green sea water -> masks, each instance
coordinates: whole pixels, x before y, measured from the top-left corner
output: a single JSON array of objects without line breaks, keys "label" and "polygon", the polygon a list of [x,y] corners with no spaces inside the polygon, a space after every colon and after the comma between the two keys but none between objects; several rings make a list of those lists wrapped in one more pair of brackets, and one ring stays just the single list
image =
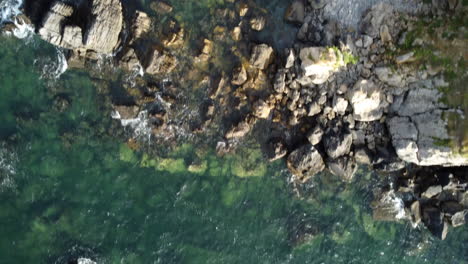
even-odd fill
[{"label": "green sea water", "polygon": [[[57,60],[57,49],[35,38],[29,41],[0,36],[0,264],[41,263],[66,263],[79,257],[89,258],[99,263],[202,263],[315,263],[319,264],[350,263],[418,263],[468,264],[468,226],[451,230],[445,242],[435,239],[423,228],[413,228],[407,223],[386,223],[373,221],[371,215],[372,190],[383,178],[362,168],[354,182],[348,185],[327,174],[319,175],[308,185],[301,198],[296,195],[283,161],[270,164],[265,161],[255,141],[250,139],[234,153],[218,158],[211,144],[195,144],[188,140],[173,150],[159,149],[165,154],[157,157],[133,150],[121,138],[122,130],[117,122],[111,119],[106,95],[101,94],[90,76],[84,71],[69,70],[57,79],[43,77],[44,70]],[[62,110],[57,103],[57,98],[65,98],[69,105]]]}]

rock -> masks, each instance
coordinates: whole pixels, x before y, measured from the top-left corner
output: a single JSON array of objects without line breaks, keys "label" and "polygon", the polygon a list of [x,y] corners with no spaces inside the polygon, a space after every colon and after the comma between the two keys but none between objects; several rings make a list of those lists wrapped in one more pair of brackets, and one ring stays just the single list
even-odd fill
[{"label": "rock", "polygon": [[286,146],[284,142],[281,138],[273,138],[268,141],[267,145],[267,149],[266,151],[268,159],[271,162],[282,158],[287,155],[287,150]]},{"label": "rock", "polygon": [[122,119],[124,120],[129,119],[133,119],[137,117],[139,112],[139,107],[134,105],[135,106],[116,105],[113,106],[114,110],[118,113],[117,119]]},{"label": "rock", "polygon": [[320,154],[314,146],[310,145],[303,145],[297,149],[292,152],[288,157],[287,161],[287,165],[290,171],[296,176],[297,176],[299,181],[304,183],[316,174],[324,170],[325,168],[325,164]]},{"label": "rock", "polygon": [[389,31],[389,29],[387,25],[382,25],[380,28],[380,36],[381,40],[383,43],[387,43],[392,41],[392,37]]},{"label": "rock", "polygon": [[453,227],[458,227],[464,225],[468,220],[468,210],[464,210],[456,213],[451,217],[451,222]]},{"label": "rock", "polygon": [[92,6],[90,15],[91,19],[88,25],[88,29],[85,33],[84,38],[85,47],[99,53],[108,54],[112,53],[117,48],[119,41],[119,37],[123,24],[123,19],[122,6],[120,0],[94,0]]},{"label": "rock", "polygon": [[130,39],[130,44],[132,43],[150,30],[151,24],[151,18],[145,13],[140,11],[136,11],[136,12],[133,19],[131,28],[132,36],[131,41]]},{"label": "rock", "polygon": [[234,41],[240,41],[242,39],[242,35],[241,28],[239,27],[234,27],[234,28],[231,33],[231,36]]},{"label": "rock", "polygon": [[314,116],[321,112],[321,108],[319,104],[315,102],[313,102],[309,107],[308,114],[306,115],[310,116]]},{"label": "rock", "polygon": [[225,135],[226,140],[227,139],[233,139],[240,138],[244,137],[247,133],[249,133],[252,128],[254,124],[257,120],[254,116],[248,115],[247,117],[236,125],[231,128]]},{"label": "rock", "polygon": [[239,86],[244,84],[248,79],[247,72],[243,65],[240,65],[240,66],[235,69],[234,68],[233,76],[231,82],[233,85],[237,85]]},{"label": "rock", "polygon": [[333,104],[332,103],[333,111],[335,112],[339,115],[344,115],[348,106],[348,101],[345,99],[341,97],[334,97]]},{"label": "rock", "polygon": [[171,12],[172,12],[173,8],[171,5],[163,1],[159,1],[160,0],[150,3],[150,8],[156,12],[160,14],[167,14]]},{"label": "rock", "polygon": [[379,221],[394,221],[408,217],[404,213],[404,204],[401,198],[397,197],[393,191],[387,191],[379,194],[378,195],[371,205],[373,213],[373,219]]},{"label": "rock", "polygon": [[245,3],[241,3],[239,9],[239,16],[242,17],[246,16],[247,13],[249,9],[248,5]]},{"label": "rock", "polygon": [[341,157],[337,159],[331,159],[327,160],[327,165],[331,173],[341,178],[343,181],[350,182],[353,180],[354,176],[357,171],[358,167],[355,162],[353,158],[346,156],[345,157]]},{"label": "rock", "polygon": [[362,46],[363,48],[367,48],[371,46],[373,42],[373,38],[367,35],[363,35],[362,38]]},{"label": "rock", "polygon": [[393,7],[390,5],[382,2],[382,3],[373,6],[370,10],[364,17],[361,22],[361,30],[365,33],[373,38],[380,36],[381,29],[382,25],[387,24],[392,24],[395,19]]},{"label": "rock", "polygon": [[398,156],[400,158],[405,161],[417,164],[419,163],[417,142],[418,136],[418,132],[416,126],[411,122],[409,118],[405,117],[394,117],[387,120],[387,124],[391,136],[393,145]]},{"label": "rock", "polygon": [[61,40],[60,46],[70,49],[76,49],[82,47],[83,43],[82,34],[82,30],[80,27],[76,26],[65,26],[64,28],[62,42]]},{"label": "rock", "polygon": [[301,48],[299,56],[301,60],[301,68],[303,72],[306,77],[312,76],[314,78],[311,79],[312,83],[317,84],[322,84],[327,81],[331,74],[339,69],[339,67],[344,66],[342,56],[338,56],[337,52],[333,48],[313,47]]},{"label": "rock", "polygon": [[203,46],[201,50],[200,55],[197,56],[195,60],[196,61],[200,62],[204,62],[208,60],[212,55],[214,47],[214,45],[212,41],[208,39],[204,39],[203,42]]},{"label": "rock", "polygon": [[155,45],[150,51],[147,57],[145,72],[149,74],[166,74],[171,72],[177,65],[177,59],[173,55],[169,54],[160,47]]},{"label": "rock", "polygon": [[440,210],[434,207],[427,207],[423,208],[423,217],[422,219],[424,223],[432,234],[442,240],[444,240],[446,237],[448,230],[448,225],[443,219],[443,215],[440,211]]},{"label": "rock", "polygon": [[313,7],[312,8],[316,9],[320,9],[324,7],[327,3],[327,1],[325,0],[308,0],[309,4]]},{"label": "rock", "polygon": [[261,44],[254,46],[254,47],[251,54],[250,64],[255,68],[262,70],[266,69],[269,66],[273,59],[273,48],[265,44]]},{"label": "rock", "polygon": [[340,129],[336,127],[328,129],[325,134],[323,141],[325,150],[328,156],[334,159],[345,155],[349,153],[352,145],[353,139],[352,134],[348,131],[344,129]]},{"label": "rock", "polygon": [[[46,41],[54,45],[58,46],[62,46],[62,33],[65,22],[65,20],[72,15],[74,10],[72,6],[66,4],[61,2],[55,2],[52,6],[49,11],[44,17],[42,24],[43,25],[39,30],[39,36]],[[68,41],[70,41],[70,36],[67,36]]]},{"label": "rock", "polygon": [[262,100],[259,100],[255,102],[253,106],[253,115],[261,119],[267,119],[270,115],[271,111],[274,107],[274,106],[269,104],[266,102]]},{"label": "rock", "polygon": [[411,62],[413,62],[417,59],[414,56],[414,52],[410,52],[399,56],[395,58],[395,62],[398,64],[401,64]]},{"label": "rock", "polygon": [[[161,40],[161,44],[162,43],[164,47],[175,46],[181,46],[184,42],[185,31],[176,20],[171,19],[166,22],[163,27],[163,36]],[[206,44],[205,41],[204,44]],[[209,42],[208,45],[210,45]]]},{"label": "rock", "polygon": [[287,9],[285,15],[285,19],[287,22],[303,24],[304,22],[305,12],[305,8],[303,0],[295,0]]},{"label": "rock", "polygon": [[372,164],[373,159],[372,156],[372,155],[367,148],[362,147],[360,148],[356,148],[354,151],[354,157],[357,163],[362,164],[368,165]]},{"label": "rock", "polygon": [[422,197],[428,198],[429,199],[435,196],[440,194],[442,191],[442,186],[438,185],[436,186],[430,186],[423,194],[422,192]]},{"label": "rock", "polygon": [[295,58],[295,56],[294,49],[290,49],[288,53],[288,55],[286,59],[285,68],[288,69],[294,66]]},{"label": "rock", "polygon": [[256,31],[260,31],[264,29],[266,23],[266,19],[263,17],[255,17],[250,20],[250,25],[251,29]]},{"label": "rock", "polygon": [[285,82],[286,74],[284,71],[280,70],[278,70],[275,76],[275,78],[273,86],[274,90],[278,93],[281,94],[284,92],[286,84]]},{"label": "rock", "polygon": [[421,206],[419,201],[416,201],[412,203],[411,206],[412,221],[414,225],[418,225],[421,221]]},{"label": "rock", "polygon": [[122,57],[119,62],[120,67],[125,70],[131,72],[138,71],[142,68],[137,56],[133,48],[129,48]]},{"label": "rock", "polygon": [[378,67],[374,69],[374,73],[376,74],[380,81],[381,81],[389,85],[397,87],[404,87],[406,86],[406,82],[403,77],[398,73],[392,70],[391,68],[387,67]]},{"label": "rock", "polygon": [[348,97],[350,102],[353,108],[354,115],[354,119],[358,121],[374,121],[379,119],[382,117],[384,109],[387,107],[385,96],[381,89],[371,81],[362,79],[355,83],[353,90],[348,91]]},{"label": "rock", "polygon": [[322,137],[324,133],[323,129],[319,126],[321,125],[316,125],[312,130],[311,129],[307,135],[307,138],[312,145],[317,145],[322,139]]}]

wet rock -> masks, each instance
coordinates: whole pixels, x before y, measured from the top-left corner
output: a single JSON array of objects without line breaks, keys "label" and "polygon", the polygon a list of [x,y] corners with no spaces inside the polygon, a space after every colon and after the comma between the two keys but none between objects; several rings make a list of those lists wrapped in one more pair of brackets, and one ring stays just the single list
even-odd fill
[{"label": "wet rock", "polygon": [[333,127],[328,129],[325,134],[323,140],[325,150],[328,156],[334,159],[345,155],[349,153],[352,145],[353,139],[352,134],[346,129],[341,129],[337,127]]},{"label": "wet rock", "polygon": [[354,150],[354,157],[357,163],[362,164],[368,165],[372,164],[373,159],[372,155],[367,148],[361,147],[359,147]]},{"label": "wet rock", "polygon": [[468,220],[468,210],[464,210],[456,213],[451,217],[451,222],[453,227],[458,227],[464,225]]},{"label": "wet rock", "polygon": [[405,218],[406,216],[404,212],[404,204],[402,200],[398,197],[397,197],[393,191],[388,191],[379,193],[375,200],[373,201],[371,205],[373,212],[373,219],[379,221],[395,221],[399,219]]},{"label": "wet rock", "polygon": [[421,221],[421,206],[419,201],[414,201],[416,202],[413,202],[410,208],[412,217],[412,221],[414,225],[418,225]]},{"label": "wet rock", "polygon": [[177,59],[173,55],[169,54],[159,46],[154,46],[150,51],[147,57],[148,58],[146,62],[145,72],[149,74],[165,74],[169,73],[174,70],[177,65]]},{"label": "wet rock", "polygon": [[163,27],[163,36],[161,41],[163,45],[163,46],[168,47],[181,46],[184,42],[185,32],[184,28],[181,27],[177,21],[171,19],[171,20],[167,21]]},{"label": "wet rock", "polygon": [[197,56],[195,60],[195,61],[204,62],[208,60],[212,55],[214,47],[214,45],[212,41],[208,39],[204,39],[203,42],[203,46],[200,52],[200,55]]},{"label": "wet rock", "polygon": [[342,157],[335,159],[331,159],[327,160],[327,165],[331,173],[341,178],[343,181],[350,182],[353,180],[354,176],[357,171],[358,167],[355,162],[354,159],[348,156],[344,156],[346,157]]},{"label": "wet rock", "polygon": [[267,151],[266,151],[268,159],[271,162],[282,158],[287,155],[287,150],[286,146],[284,142],[285,141],[280,138],[273,138],[268,141],[267,146]]},{"label": "wet rock", "polygon": [[273,59],[273,48],[265,44],[261,44],[254,46],[254,47],[251,54],[250,64],[254,67],[263,70],[267,68],[269,66]]},{"label": "wet rock", "polygon": [[432,207],[427,207],[423,208],[423,217],[422,219],[425,225],[433,235],[437,237],[443,241],[446,237],[448,230],[448,224],[443,219],[443,215],[438,208]]},{"label": "wet rock", "polygon": [[171,5],[163,1],[159,1],[160,0],[150,3],[150,8],[154,11],[160,14],[167,14],[171,12],[172,12],[173,8]]},{"label": "wet rock", "polygon": [[324,132],[320,125],[316,125],[312,130],[311,129],[307,135],[307,138],[312,145],[316,145],[321,142]]},{"label": "wet rock", "polygon": [[266,19],[263,17],[255,17],[250,20],[250,25],[251,29],[256,31],[260,31],[264,29],[266,23]]},{"label": "wet rock", "polygon": [[231,82],[234,85],[243,85],[248,79],[247,72],[243,65],[240,65],[240,66],[235,69],[234,68],[233,76]]},{"label": "wet rock", "polygon": [[232,139],[241,138],[248,134],[257,120],[254,116],[250,115],[248,115],[245,119],[241,121],[236,125],[231,128],[225,135],[226,140],[227,139]]},{"label": "wet rock", "polygon": [[135,106],[116,105],[113,106],[114,110],[118,113],[117,119],[121,119],[125,120],[129,119],[133,119],[137,117],[139,112],[139,107],[134,105]]},{"label": "wet rock", "polygon": [[298,181],[305,182],[311,178],[311,177],[325,169],[325,164],[322,157],[315,147],[311,145],[303,145],[297,149],[292,152],[288,157],[287,162],[288,167],[293,174],[298,177]]},{"label": "wet rock", "polygon": [[285,16],[285,20],[292,23],[297,23],[301,24],[304,23],[305,12],[305,8],[303,0],[295,0],[288,8],[286,11]]},{"label": "wet rock", "polygon": [[141,69],[141,65],[139,60],[133,48],[129,48],[122,57],[119,62],[120,67],[125,70],[131,72],[138,71]]},{"label": "wet rock", "polygon": [[338,57],[334,49],[330,48],[316,47],[309,47],[301,49],[299,56],[301,60],[301,68],[303,72],[305,77],[311,77],[311,82],[314,84],[322,84],[327,81],[331,74],[339,69],[339,67],[344,66],[344,63],[342,59],[342,56]]},{"label": "wet rock", "polygon": [[353,89],[348,92],[348,97],[351,104],[353,108],[354,114],[354,119],[358,121],[374,121],[379,119],[382,117],[384,109],[387,105],[383,91],[373,82],[369,80],[360,79],[355,85]]},{"label": "wet rock", "polygon": [[98,263],[88,258],[78,258],[77,263],[78,264],[96,264]]}]

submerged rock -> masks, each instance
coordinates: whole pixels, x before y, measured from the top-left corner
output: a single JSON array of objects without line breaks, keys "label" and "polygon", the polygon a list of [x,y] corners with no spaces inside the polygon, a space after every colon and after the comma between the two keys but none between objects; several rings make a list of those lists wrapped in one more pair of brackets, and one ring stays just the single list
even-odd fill
[{"label": "submerged rock", "polygon": [[273,48],[265,44],[260,44],[253,47],[251,55],[250,63],[253,67],[262,70],[266,69],[269,66],[273,59]]}]

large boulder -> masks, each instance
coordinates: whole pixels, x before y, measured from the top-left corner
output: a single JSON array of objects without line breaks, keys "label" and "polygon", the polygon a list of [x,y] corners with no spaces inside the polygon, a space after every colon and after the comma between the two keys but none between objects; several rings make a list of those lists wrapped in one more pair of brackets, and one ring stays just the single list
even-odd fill
[{"label": "large boulder", "polygon": [[456,139],[449,133],[448,124],[446,120],[447,116],[458,113],[448,109],[440,102],[441,94],[437,89],[421,88],[415,88],[396,98],[391,108],[395,117],[387,119],[387,126],[391,136],[393,146],[397,154],[402,160],[424,166],[431,166],[435,165],[448,166],[459,166],[468,165],[468,156],[457,153],[451,145]]},{"label": "large boulder", "polygon": [[340,67],[345,65],[343,60],[343,56],[341,56],[341,52],[336,49],[332,48],[316,47],[307,47],[301,49],[299,55],[301,62],[301,68],[303,72],[305,77],[310,77],[312,83],[317,84],[321,84],[327,81],[331,74],[337,71]]},{"label": "large boulder", "polygon": [[325,150],[328,156],[334,159],[338,158],[347,154],[350,152],[353,141],[352,135],[350,131],[346,129],[341,129],[338,127],[333,127],[328,129],[323,137],[323,142]]},{"label": "large boulder", "polygon": [[355,84],[353,89],[348,92],[348,97],[351,104],[353,108],[354,114],[354,120],[359,121],[373,121],[378,120],[382,117],[384,110],[388,105],[385,99],[385,95],[381,88],[379,87],[373,82],[369,80],[361,79]]},{"label": "large boulder", "polygon": [[325,169],[325,164],[321,155],[315,147],[309,144],[300,147],[293,151],[288,157],[287,161],[287,165],[290,171],[297,177],[300,182],[305,182],[311,178],[311,177]]}]

